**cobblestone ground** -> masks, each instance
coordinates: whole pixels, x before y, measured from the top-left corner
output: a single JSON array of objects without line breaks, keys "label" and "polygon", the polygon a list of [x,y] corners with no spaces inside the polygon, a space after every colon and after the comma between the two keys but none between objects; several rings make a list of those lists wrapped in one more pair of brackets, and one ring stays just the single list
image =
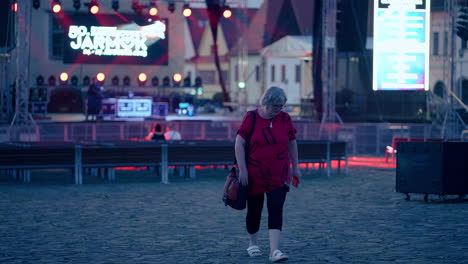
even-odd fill
[{"label": "cobblestone ground", "polygon": [[[63,172],[40,172],[32,175],[32,183],[28,185],[12,181],[6,176],[0,176],[0,263],[206,263],[268,263],[267,255],[251,259],[246,255],[247,239],[244,224],[245,211],[235,211],[223,206],[220,198],[225,174],[224,170],[200,170],[196,180],[172,176],[170,185],[162,185],[157,178],[151,176],[145,171],[118,171],[116,182],[109,184],[102,180],[88,176],[84,180],[86,184],[80,186],[70,185],[71,179],[65,179]],[[315,172],[304,174],[304,183],[302,187],[289,193],[285,206],[284,230],[281,249],[290,256],[291,263],[468,263],[468,202],[443,203],[434,195],[427,204],[421,195],[414,195],[412,201],[405,201],[403,195],[394,191],[395,171],[391,169],[353,168],[348,176],[334,174],[330,179]],[[259,240],[263,252],[268,253],[267,221],[263,217]]]}]

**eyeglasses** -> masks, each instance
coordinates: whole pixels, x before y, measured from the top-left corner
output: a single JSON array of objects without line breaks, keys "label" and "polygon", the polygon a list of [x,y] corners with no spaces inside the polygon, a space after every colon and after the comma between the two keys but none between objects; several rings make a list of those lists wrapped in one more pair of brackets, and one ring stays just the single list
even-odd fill
[{"label": "eyeglasses", "polygon": [[284,104],[271,104],[273,105],[269,105],[272,109],[276,109],[280,110],[284,108]]}]

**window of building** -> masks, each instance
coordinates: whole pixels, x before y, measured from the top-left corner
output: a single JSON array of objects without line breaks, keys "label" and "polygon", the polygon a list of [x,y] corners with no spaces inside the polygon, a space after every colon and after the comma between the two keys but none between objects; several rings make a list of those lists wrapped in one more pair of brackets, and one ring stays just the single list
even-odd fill
[{"label": "window of building", "polygon": [[63,59],[64,37],[64,31],[61,25],[54,16],[50,17],[51,28],[49,42],[49,57],[52,59],[57,60],[61,60]]},{"label": "window of building", "polygon": [[256,65],[258,66],[255,66],[255,78],[256,82],[259,82],[260,80],[260,66]]},{"label": "window of building", "polygon": [[204,70],[206,71],[199,71],[199,76],[203,81],[203,83],[208,84],[215,84],[216,82],[216,72],[214,71]]},{"label": "window of building", "polygon": [[301,81],[301,66],[299,65],[295,65],[295,79],[296,83],[300,83]]},{"label": "window of building", "polygon": [[239,81],[239,66],[240,65],[236,64],[234,70],[234,81],[237,82]]},{"label": "window of building", "polygon": [[445,31],[444,33],[443,48],[443,55],[446,56],[448,55],[448,31]]},{"label": "window of building", "polygon": [[275,65],[271,65],[271,82],[275,82]]},{"label": "window of building", "polygon": [[282,82],[286,82],[286,67],[285,65],[281,65],[281,80]]},{"label": "window of building", "polygon": [[439,54],[439,32],[434,32],[433,35],[433,54],[434,56],[438,56]]}]

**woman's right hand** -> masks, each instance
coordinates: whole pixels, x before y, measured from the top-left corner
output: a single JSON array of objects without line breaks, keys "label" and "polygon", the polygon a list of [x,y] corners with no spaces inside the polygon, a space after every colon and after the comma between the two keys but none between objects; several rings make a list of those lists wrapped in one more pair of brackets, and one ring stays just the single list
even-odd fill
[{"label": "woman's right hand", "polygon": [[248,172],[246,168],[240,168],[239,171],[239,182],[243,185],[245,186],[248,185]]}]

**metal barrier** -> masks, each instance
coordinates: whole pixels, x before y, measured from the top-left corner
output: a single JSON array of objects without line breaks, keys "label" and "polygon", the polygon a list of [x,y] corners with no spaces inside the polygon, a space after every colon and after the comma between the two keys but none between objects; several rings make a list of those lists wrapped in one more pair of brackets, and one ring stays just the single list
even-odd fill
[{"label": "metal barrier", "polygon": [[[333,124],[325,125],[320,129],[321,124],[297,119],[294,123],[296,127],[298,140],[338,140],[347,142],[347,150],[350,155],[384,155],[386,146],[391,145],[393,137],[424,138],[441,138],[441,126],[429,124],[406,124],[384,123],[347,123],[343,125]],[[0,127],[0,142],[19,141],[35,141],[42,142],[57,141],[74,142],[107,141],[143,140],[150,130],[153,122],[146,121],[144,122],[121,122],[71,123],[41,123],[36,126],[30,126]],[[180,132],[183,140],[234,140],[241,120],[237,121],[172,121],[176,130]],[[164,128],[167,122],[157,120]]]}]

